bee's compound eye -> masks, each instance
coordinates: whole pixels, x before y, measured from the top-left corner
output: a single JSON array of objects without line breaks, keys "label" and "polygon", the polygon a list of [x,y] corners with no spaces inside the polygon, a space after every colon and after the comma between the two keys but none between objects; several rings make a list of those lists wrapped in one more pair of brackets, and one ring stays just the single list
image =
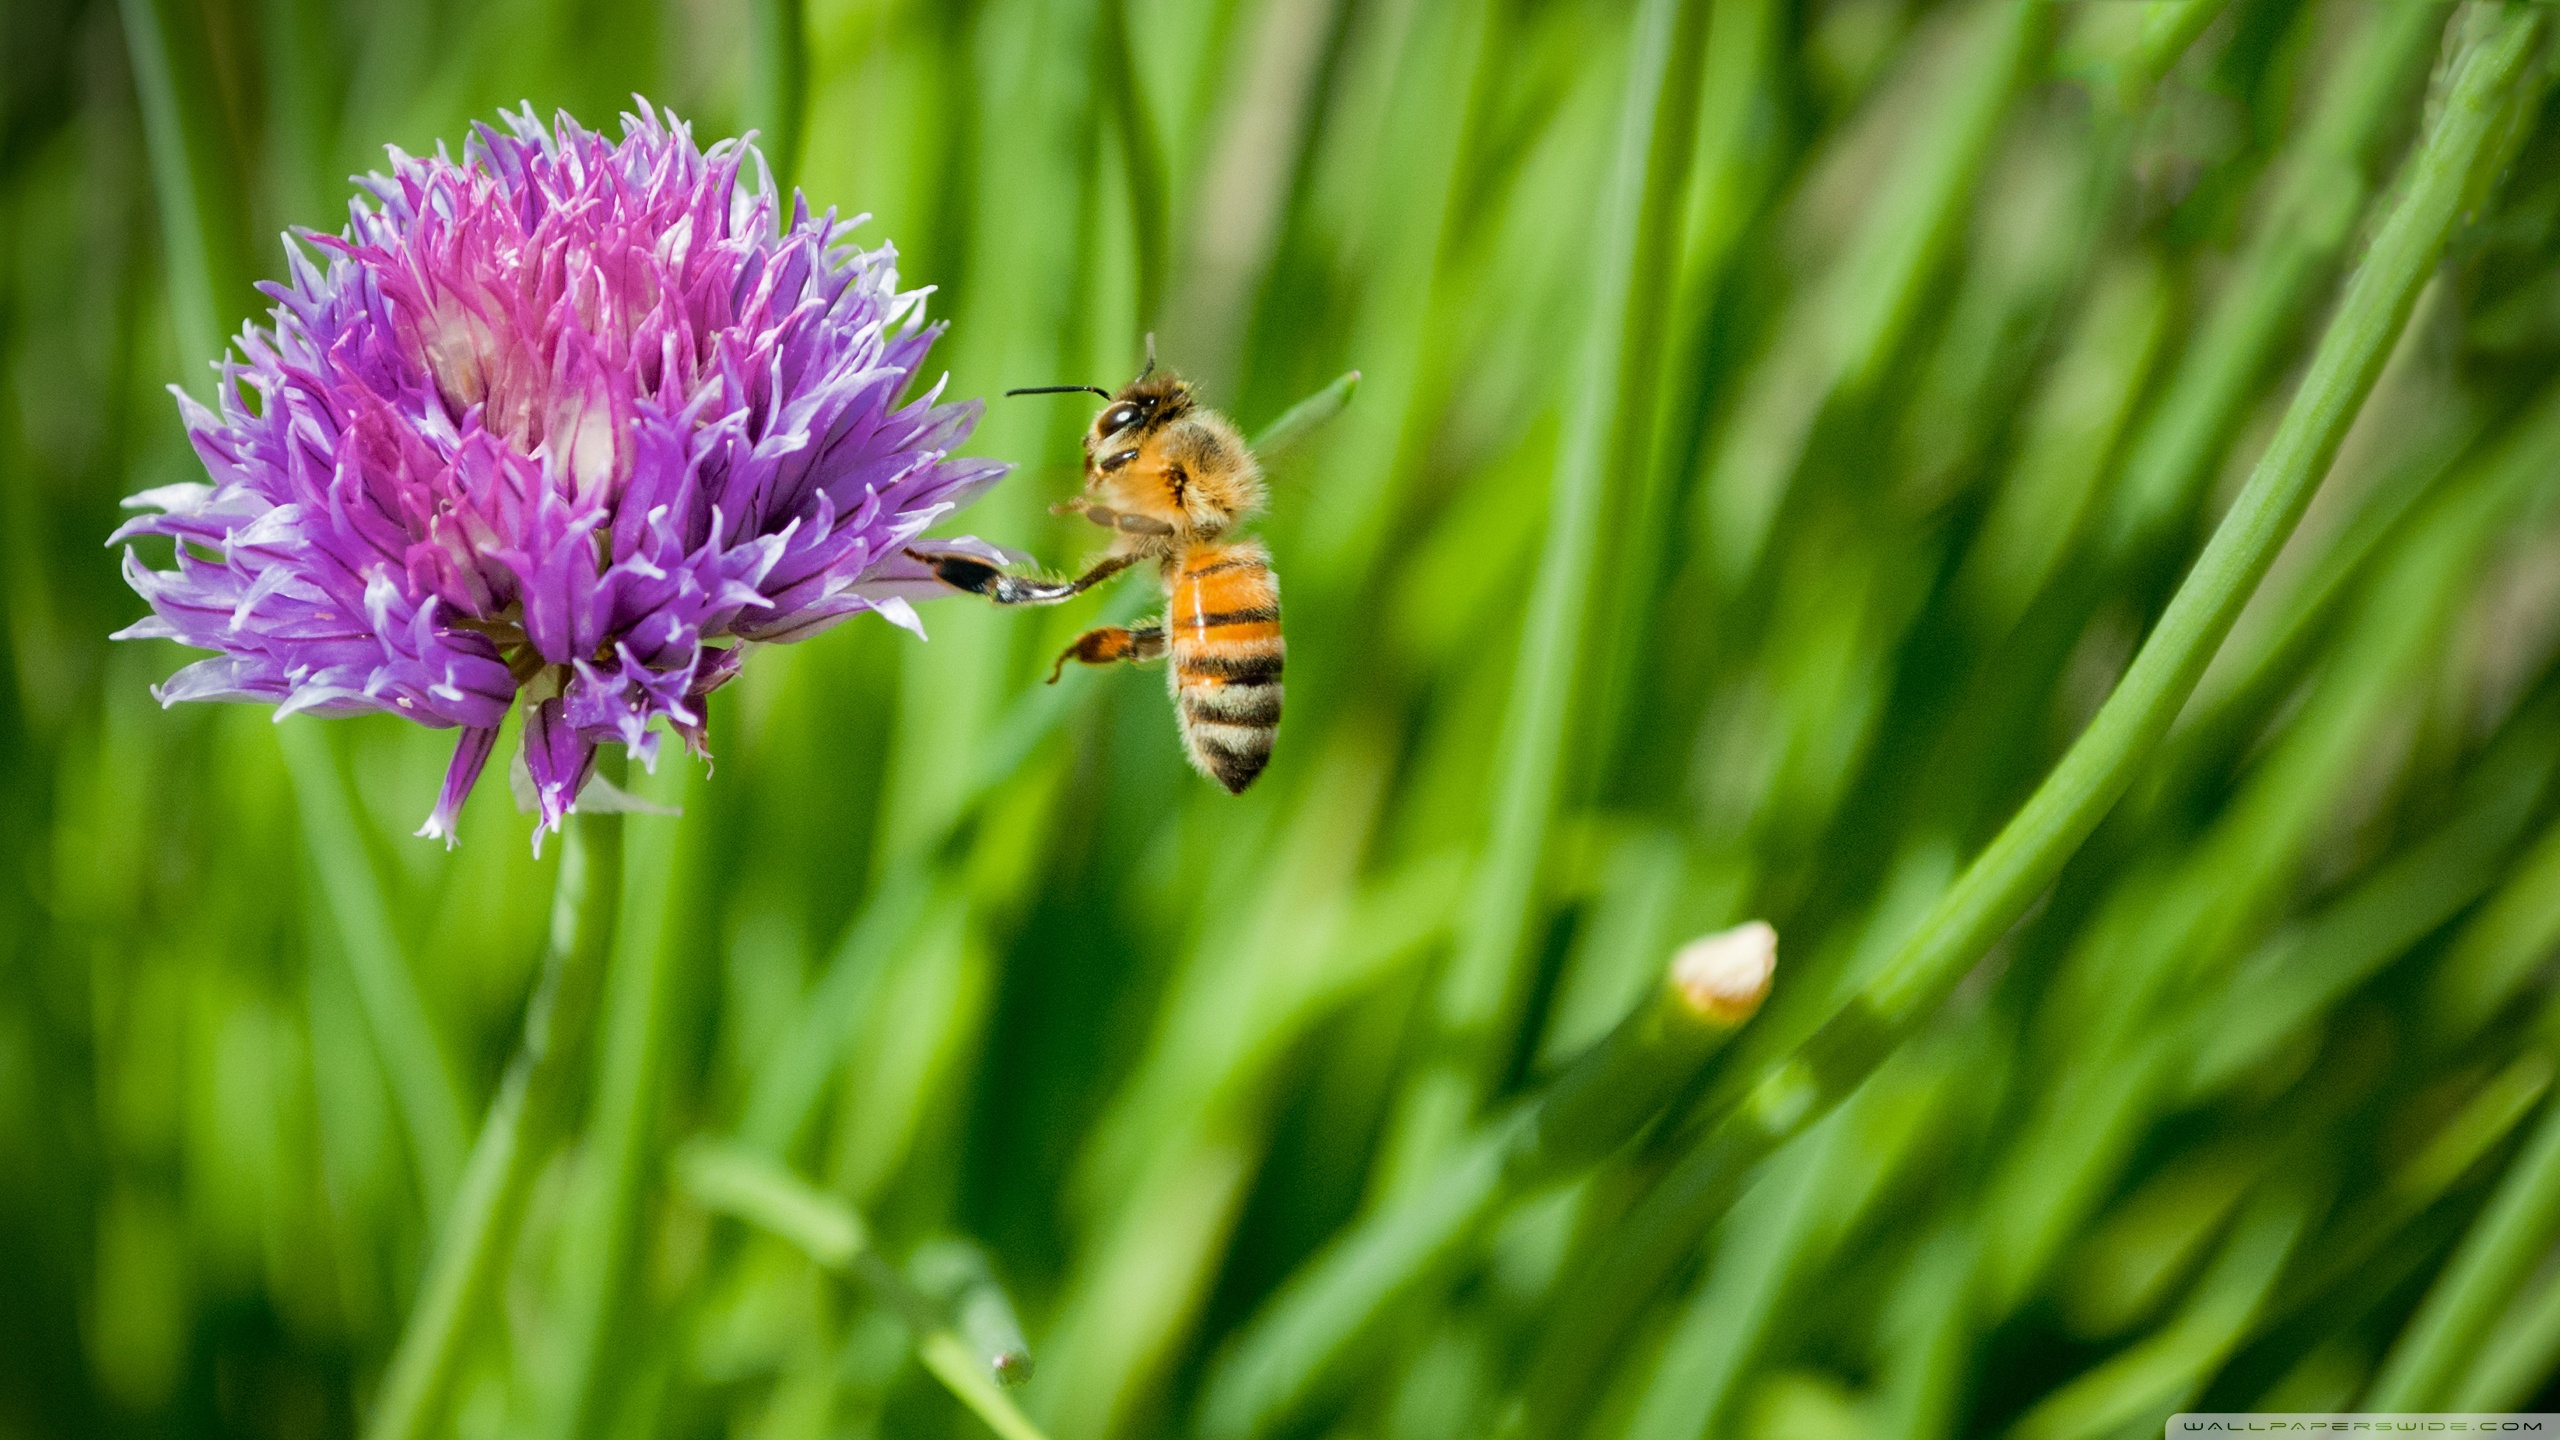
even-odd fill
[{"label": "bee's compound eye", "polygon": [[1138,422],[1140,411],[1135,405],[1122,404],[1114,407],[1105,414],[1104,421],[1105,433],[1115,433]]}]

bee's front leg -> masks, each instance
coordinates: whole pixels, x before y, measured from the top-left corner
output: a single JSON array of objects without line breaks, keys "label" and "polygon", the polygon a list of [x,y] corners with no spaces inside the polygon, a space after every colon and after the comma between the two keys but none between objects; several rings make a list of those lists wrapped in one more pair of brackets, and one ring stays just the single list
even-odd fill
[{"label": "bee's front leg", "polygon": [[928,566],[943,583],[971,593],[982,595],[999,605],[1044,605],[1065,601],[1129,567],[1136,557],[1109,555],[1080,576],[1067,581],[1013,575],[984,560],[963,554],[934,554],[910,549],[905,553]]}]

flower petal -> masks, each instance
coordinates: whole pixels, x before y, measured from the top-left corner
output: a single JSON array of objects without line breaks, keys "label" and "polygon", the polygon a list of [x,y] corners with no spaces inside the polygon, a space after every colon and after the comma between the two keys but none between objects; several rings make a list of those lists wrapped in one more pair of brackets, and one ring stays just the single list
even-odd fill
[{"label": "flower petal", "polygon": [[500,731],[494,727],[470,727],[464,729],[450,764],[436,805],[425,823],[415,834],[421,838],[442,839],[449,851],[459,844],[454,825],[460,811],[494,748]]}]

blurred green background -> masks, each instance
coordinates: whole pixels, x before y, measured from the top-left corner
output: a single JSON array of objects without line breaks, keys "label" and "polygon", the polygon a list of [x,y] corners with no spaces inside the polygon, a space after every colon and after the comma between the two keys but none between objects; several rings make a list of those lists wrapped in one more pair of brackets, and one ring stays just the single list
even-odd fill
[{"label": "blurred green background", "polygon": [[[2178,1407],[2525,1406],[2560,1363],[2560,1019],[2546,963],[2560,944],[2560,129],[2528,61],[2496,183],[2479,187],[2303,524],[2168,738],[2060,879],[1843,1106],[1760,1164],[1729,1214],[1661,1239],[1667,1283],[1571,1297],[1681,1143],[1681,1126],[1497,1204],[1268,1416],[1221,1402],[1278,1287],[1355,1217],[1433,1188],[1471,1114],[1535,1092],[1631,1006],[1681,940],[1756,915],[1782,934],[1777,990],[1723,1074],[1748,1078],[1865,984],[2094,714],[2268,441],[2442,91],[2449,7],[2347,0],[2026,7],[1899,0],[544,0],[8,0],[0,30],[0,1436],[323,1436],[363,1427],[536,979],[558,871],[498,783],[479,787],[454,853],[417,839],[451,740],[386,718],[327,722],[150,701],[177,648],[103,639],[142,612],[101,547],[124,495],[196,475],[164,384],[192,388],[280,265],[279,230],[341,221],[348,175],[525,101],[606,127],[638,90],[716,137],[759,126],[777,171],[892,241],[933,298],[954,394],[1128,377],[1146,333],[1250,432],[1349,368],[1365,377],[1345,413],[1269,461],[1294,663],[1276,763],[1242,799],[1185,769],[1157,676],[1096,671],[1036,685],[1063,639],[1137,593],[1029,615],[936,604],[925,646],[870,620],[759,656],[713,706],[714,775],[680,760],[633,784],[683,817],[634,816],[592,1079],[461,1358],[445,1428],[468,1437],[986,1435],[918,1362],[895,1287],[735,1219],[672,1158],[697,1136],[798,1174],[822,1219],[858,1212],[889,1261],[980,1245],[1038,1359],[1019,1407],[1058,1440],[1204,1433],[1458,1438],[1529,1423],[1613,1438],[2151,1434]],[[959,527],[1070,565],[1092,532],[1045,509],[1071,492],[1083,401],[996,400],[971,449],[1022,463]],[[1605,1340],[1591,1383],[1511,1408],[1576,1332]]]}]

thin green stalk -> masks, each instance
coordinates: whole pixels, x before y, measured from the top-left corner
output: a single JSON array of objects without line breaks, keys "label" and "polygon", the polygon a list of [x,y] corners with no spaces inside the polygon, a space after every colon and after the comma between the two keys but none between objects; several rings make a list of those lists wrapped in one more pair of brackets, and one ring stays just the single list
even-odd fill
[{"label": "thin green stalk", "polygon": [[1102,1204],[1161,1142],[1168,1117],[1222,1108],[1254,1093],[1314,1024],[1353,997],[1392,984],[1407,968],[1420,965],[1445,942],[1463,886],[1464,858],[1454,848],[1418,858],[1368,882],[1341,913],[1310,916],[1340,938],[1322,948],[1321,962],[1281,994],[1262,989],[1248,1002],[1238,1002],[1234,989],[1189,978],[1170,998],[1150,1047],[1086,1138],[1072,1184],[1079,1203]]},{"label": "thin green stalk", "polygon": [[976,1361],[1008,1388],[1017,1387],[1031,1378],[1034,1366],[1024,1330],[1011,1300],[995,1276],[986,1253],[972,1241],[946,1237],[920,1246],[909,1258],[907,1273],[917,1290],[954,1321],[957,1331],[973,1350]]},{"label": "thin green stalk", "polygon": [[842,1199],[809,1185],[768,1158],[741,1148],[695,1143],[679,1154],[675,1163],[677,1182],[702,1206],[753,1225],[797,1247],[828,1273],[865,1285],[908,1325],[915,1337],[919,1359],[952,1394],[1004,1440],[1046,1440],[1004,1390],[1003,1356],[991,1357],[952,1327],[940,1305],[876,1252],[868,1224]]},{"label": "thin green stalk", "polygon": [[1955,1433],[1976,1330],[1970,1301],[1981,1237],[1957,1205],[1948,1206],[1955,1213],[1925,1240],[1900,1276],[1888,1315],[1890,1342],[1888,1365],[1881,1379],[1875,1440],[1932,1440]]},{"label": "thin green stalk", "polygon": [[[2298,687],[2341,610],[2419,502],[2448,480],[2474,431],[2466,431],[2440,448],[2430,448],[2376,486],[2305,577],[2295,583],[2263,624],[2239,626],[2201,682],[2190,719],[2180,726],[2155,770],[2166,781],[2193,773],[2198,763],[2226,755],[2278,708],[2284,695]],[[2560,440],[2560,391],[2555,391],[2525,432],[2539,440],[2505,442],[2508,452],[2525,451]]]},{"label": "thin green stalk", "polygon": [[1077,1178],[1091,1181],[1088,1235],[1053,1322],[1059,1334],[1041,1396],[1042,1411],[1066,1436],[1099,1438],[1117,1434],[1168,1377],[1206,1309],[1251,1186],[1268,1153],[1287,1041],[1323,1013],[1311,1003],[1346,957],[1356,881],[1387,786],[1388,756],[1359,731],[1342,731],[1321,757],[1280,832],[1247,853],[1253,885],[1231,896],[1233,924],[1205,929],[1169,986],[1148,1049],[1112,1115],[1096,1131]]},{"label": "thin green stalk", "polygon": [[1506,1202],[1604,1159],[1641,1130],[1758,1009],[1774,964],[1775,934],[1756,922],[1684,949],[1649,994],[1530,1105],[1475,1135],[1422,1186],[1363,1219],[1296,1273],[1248,1325],[1209,1382],[1199,1429],[1214,1440],[1241,1440],[1270,1433],[1321,1395],[1342,1388],[1364,1361],[1377,1358],[1379,1332],[1451,1267]]},{"label": "thin green stalk", "polygon": [[1480,297],[1467,262],[1487,226],[1468,182],[1496,122],[1492,100],[1519,57],[1508,41],[1507,10],[1484,0],[1461,0],[1419,11],[1418,62],[1399,82],[1408,95],[1387,113],[1391,123],[1369,204],[1380,219],[1370,262],[1376,288],[1349,333],[1349,346],[1380,387],[1324,482],[1329,501],[1306,515],[1301,550],[1308,588],[1324,594],[1357,594],[1370,582],[1418,466],[1444,439],[1445,409],[1457,367],[1443,338]]},{"label": "thin green stalk", "polygon": [[1627,1440],[1686,1440],[1713,1431],[1783,1307],[1788,1290],[1818,1244],[1826,1206],[1852,1158],[1844,1153],[1855,1141],[1836,1123],[1771,1162],[1765,1182],[1737,1204],[1713,1265],[1682,1304],[1651,1367],[1624,1434]]},{"label": "thin green stalk", "polygon": [[2108,100],[2119,115],[2132,115],[2148,104],[2161,77],[2175,64],[2197,37],[2226,7],[2227,0],[2141,0],[2142,3],[2079,7],[2073,32],[2062,42],[2056,68],[2083,75],[2097,94]]},{"label": "thin green stalk", "polygon": [[2428,977],[2424,1027],[2430,1040],[2442,1048],[2457,1044],[2485,1025],[2519,992],[2560,942],[2560,823],[2554,823],[2513,867],[2498,891],[2466,927]]},{"label": "thin green stalk", "polygon": [[1342,412],[1351,402],[1361,378],[1359,370],[1351,370],[1326,386],[1294,404],[1266,425],[1252,438],[1251,447],[1257,454],[1267,458],[1298,443]]},{"label": "thin green stalk", "polygon": [[2192,1006],[2186,1025],[2184,1093],[2188,1105],[2233,1082],[2255,1063],[2304,1030],[2359,985],[2459,914],[2496,881],[2539,806],[2552,773],[2555,732],[2547,706],[2476,766],[2466,805],[2441,828],[2380,866],[2346,896],[2270,944],[2217,993],[2213,1004]]},{"label": "thin green stalk", "polygon": [[949,1329],[938,1329],[924,1333],[918,1340],[918,1355],[926,1369],[1003,1440],[1047,1440],[1043,1433],[1004,1392],[979,1353],[962,1336]]},{"label": "thin green stalk", "polygon": [[2525,84],[2539,14],[2521,9],[2474,12],[2407,177],[2260,462],[2108,701],[2056,768],[1871,981],[1795,1049],[1744,1085],[1562,1297],[1529,1380],[1526,1415],[1530,1433],[1559,1434],[1582,1407],[1627,1323],[1714,1220],[1749,1167],[1839,1103],[1909,1036],[2050,883],[2156,747],[2318,485],[2488,164],[2497,162],[2508,117],[2539,97],[2540,76]]},{"label": "thin green stalk", "polygon": [[[598,1433],[608,1420],[609,1377],[615,1365],[618,1319],[630,1305],[630,1266],[634,1257],[655,1134],[675,946],[688,887],[679,883],[682,828],[668,819],[643,823],[631,845],[621,895],[615,959],[607,979],[595,1081],[575,1192],[560,1234],[559,1281],[556,1310],[560,1386],[548,1433],[562,1440]],[[666,801],[681,809],[691,767],[680,762]]]},{"label": "thin green stalk", "polygon": [[2412,527],[2364,594],[2302,716],[2284,730],[2273,754],[2256,768],[2205,839],[2183,859],[2175,880],[2149,915],[2127,906],[2125,928],[2135,944],[2109,957],[2103,944],[2083,948],[2072,976],[2073,1017],[2107,1045],[2133,1037],[2160,1002],[2219,970],[2274,914],[2315,846],[2320,825],[2339,808],[2343,780],[2380,739],[2411,687],[2425,684],[2460,619],[2501,507],[2494,489],[2480,487],[2447,495]]},{"label": "thin green stalk", "polygon": [[[967,277],[947,362],[962,387],[983,391],[1055,379],[1071,361],[1056,319],[1086,283],[1075,262],[1091,229],[1073,218],[1095,212],[1087,193],[1099,174],[1087,134],[1103,98],[1092,88],[1090,10],[1032,0],[993,0],[969,8],[954,30],[966,38],[955,56],[966,79],[952,98],[953,120],[964,127],[941,182],[963,226],[949,238],[960,253],[945,257],[946,272]],[[875,874],[885,877],[961,825],[981,758],[1010,701],[1029,684],[1013,643],[1018,619],[975,607],[943,608],[931,646],[907,650],[873,846]],[[973,444],[988,453],[1036,454],[1055,431],[1055,410],[1016,402],[987,413],[973,433]],[[1034,486],[1018,481],[995,488],[972,505],[971,528],[997,536],[1029,534],[1038,508]]]},{"label": "thin green stalk", "polygon": [[2168,1324],[2049,1395],[2010,1430],[2011,1440],[2100,1440],[2185,1407],[2247,1337],[2317,1210],[2308,1193],[2281,1187],[2261,1195],[2241,1217],[2185,1309]]},{"label": "thin green stalk", "polygon": [[1440,983],[1435,1015],[1447,1051],[1405,1097],[1387,1183],[1390,1191],[1415,1182],[1471,1123],[1489,1088],[1525,993],[1527,937],[1541,906],[1542,880],[1583,678],[1594,580],[1631,464],[1645,452],[1663,338],[1658,296],[1670,283],[1697,106],[1708,6],[1704,0],[1645,0],[1636,13],[1612,181],[1597,231],[1598,275],[1578,379],[1550,491],[1544,541],[1518,652],[1497,755],[1490,832],[1461,924],[1461,939]]},{"label": "thin green stalk", "polygon": [[[2457,813],[2435,832],[2379,867],[2341,899],[2266,945],[2222,985],[2200,976],[2182,1013],[2148,1023],[2131,1052],[2060,1077],[2053,1106],[2011,1151],[1987,1207],[2002,1247],[1985,1255],[1975,1303],[1983,1323],[2001,1323],[2034,1294],[2065,1243],[2099,1206],[2144,1133],[2165,1115],[2195,1112],[2223,1098],[2267,1054],[2310,1031],[2337,1000],[2444,924],[2486,886],[2539,802],[2553,771],[2554,710],[2546,703],[2508,730],[2474,772]],[[2383,1239],[2451,1184],[2518,1116],[2491,1105],[2469,1120],[2440,1127],[2430,1157],[2403,1167],[2390,1204],[2329,1230],[2322,1261],[2346,1274],[2370,1254],[2354,1247]],[[2298,1283],[2267,1313],[2281,1317],[2305,1302]],[[2304,1116],[2290,1127],[2307,1133],[2320,1127]]]},{"label": "thin green stalk", "polygon": [[2421,67],[2442,27],[2439,5],[2411,3],[2358,9],[2364,20],[2353,45],[2331,73],[2301,143],[2282,162],[2265,215],[2158,403],[2131,443],[2102,539],[2109,554],[2122,558],[2153,542],[2189,505],[2265,372],[2349,239],[2370,187],[2371,153],[2403,108],[2398,103],[2407,82]]},{"label": "thin green stalk", "polygon": [[1781,6],[1774,0],[1711,0],[1698,86],[1693,170],[1676,239],[1680,252],[1665,276],[1663,362],[1653,432],[1627,454],[1632,471],[1603,578],[1595,621],[1600,637],[1585,733],[1594,737],[1591,765],[1605,790],[1620,784],[1623,755],[1646,727],[1630,735],[1629,709],[1648,708],[1661,657],[1658,600],[1679,548],[1674,522],[1701,444],[1694,408],[1717,386],[1719,363],[1707,342],[1727,300],[1727,286],[1751,229],[1766,211],[1779,169],[1756,137],[1785,82],[1781,55]]},{"label": "thin green stalk", "polygon": [[2480,1353],[2496,1322],[2560,1230],[2560,1106],[2547,1106],[2539,1125],[2384,1362],[2361,1408],[2385,1413],[2435,1410],[2449,1403],[2467,1365]]},{"label": "thin green stalk", "polygon": [[759,132],[759,145],[783,194],[787,197],[798,178],[808,105],[809,70],[805,0],[749,0],[749,66],[746,123]]},{"label": "thin green stalk", "polygon": [[2412,1152],[2390,1165],[2381,1185],[2324,1225],[2316,1259],[2291,1270],[2261,1320],[2270,1327],[2316,1308],[2327,1317],[2343,1302],[2352,1313],[2355,1297],[2386,1293],[2419,1264],[2432,1259],[2435,1241],[2410,1229],[2531,1118],[2552,1086],[2556,1067],[2548,1050],[2529,1050],[2493,1075]]},{"label": "thin green stalk", "polygon": [[225,315],[243,296],[243,224],[238,198],[241,189],[223,163],[218,146],[227,130],[212,92],[214,80],[201,70],[210,53],[186,24],[190,12],[161,0],[121,0],[119,9],[142,115],[169,281],[169,303],[182,354],[209,364],[224,351]]},{"label": "thin green stalk", "polygon": [[1169,264],[1166,165],[1163,148],[1132,49],[1127,0],[1102,0],[1097,26],[1098,80],[1111,102],[1111,120],[1119,135],[1134,232],[1136,315],[1142,329],[1151,329],[1161,317],[1163,289]]},{"label": "thin green stalk", "polygon": [[890,958],[909,942],[927,918],[953,899],[954,884],[946,875],[907,863],[887,874],[846,932],[802,1006],[794,1028],[755,1071],[737,1133],[742,1143],[778,1161],[794,1151],[815,1117]]},{"label": "thin green stalk", "polygon": [[1746,381],[1701,487],[1698,539],[1727,583],[1740,583],[1760,560],[1823,409],[1837,396],[1862,394],[1884,374],[1947,246],[1955,235],[2046,20],[2043,7],[1992,0],[1955,23],[1973,26],[1940,61],[1939,89],[1926,96],[1880,190],[1843,252],[1781,324],[1778,339]]},{"label": "thin green stalk", "polygon": [[[623,859],[623,816],[618,813],[572,813],[561,863],[544,972],[527,1010],[524,1038],[483,1123],[446,1222],[440,1231],[406,1328],[390,1360],[365,1440],[420,1440],[440,1429],[451,1388],[469,1344],[481,1337],[534,1180],[565,1125],[567,1100],[582,1067],[617,923]],[[619,784],[623,751],[609,746],[599,754],[598,775]]]},{"label": "thin green stalk", "polygon": [[[2227,984],[2217,984],[2280,905],[2322,823],[2337,810],[2344,777],[2363,761],[2413,688],[2423,686],[2461,616],[2482,557],[2516,498],[2516,477],[2493,472],[2481,482],[2439,493],[2362,596],[2355,618],[2302,710],[2202,842],[2183,855],[2166,881],[2138,894],[2124,891],[2073,949],[2049,1007],[2081,1057],[2003,1169],[2003,1246],[1987,1255],[1986,1307],[2000,1315],[2024,1299],[2129,1156],[2142,1131],[2176,1102],[2161,1088],[2181,1073],[2192,1097],[2220,1087],[2375,967],[2389,961],[2476,896],[2527,823],[2550,772],[2548,707],[2525,706],[2474,770],[2451,823],[2364,879],[2351,896],[2265,949]],[[2173,998],[2211,996],[2176,1019]]]},{"label": "thin green stalk", "polygon": [[2167,287],[2159,265],[2146,253],[2111,260],[2095,280],[2068,342],[2027,410],[2017,454],[1955,581],[1984,637],[2004,637],[2049,582],[2066,557],[2150,370],[2169,307]]},{"label": "thin green stalk", "polygon": [[327,72],[318,55],[325,30],[322,13],[312,0],[260,0],[257,9],[265,72],[272,92],[266,167],[276,178],[283,211],[300,222],[315,223],[326,217],[332,177],[320,157],[329,151],[331,136],[321,100]]},{"label": "thin green stalk", "polygon": [[2474,1412],[2520,1409],[2560,1366],[2560,1282],[2548,1281],[2491,1336],[2461,1384],[2452,1390],[2448,1408]]},{"label": "thin green stalk", "polygon": [[304,846],[354,981],[364,1019],[406,1133],[422,1206],[430,1231],[442,1223],[464,1163],[463,1106],[455,1076],[391,922],[379,879],[356,827],[348,784],[315,720],[296,718],[276,727],[302,821]]}]

